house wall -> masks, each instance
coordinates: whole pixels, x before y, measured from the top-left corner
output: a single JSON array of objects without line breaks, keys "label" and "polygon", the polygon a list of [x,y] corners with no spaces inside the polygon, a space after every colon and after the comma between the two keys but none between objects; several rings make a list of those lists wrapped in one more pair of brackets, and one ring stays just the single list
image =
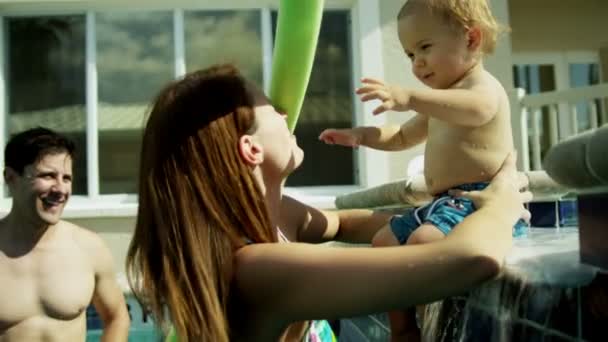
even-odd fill
[{"label": "house wall", "polygon": [[99,218],[86,218],[70,219],[66,220],[82,227],[93,231],[100,235],[110,249],[111,253],[113,257],[116,271],[120,273],[124,273],[125,267],[124,267],[127,249],[131,240],[133,231],[135,226],[135,217],[103,217]]},{"label": "house wall", "polygon": [[596,51],[603,47],[608,47],[608,9],[608,0],[562,0],[558,1],[550,0],[509,0],[508,4],[511,20],[513,52],[563,51],[568,50],[591,50]]}]

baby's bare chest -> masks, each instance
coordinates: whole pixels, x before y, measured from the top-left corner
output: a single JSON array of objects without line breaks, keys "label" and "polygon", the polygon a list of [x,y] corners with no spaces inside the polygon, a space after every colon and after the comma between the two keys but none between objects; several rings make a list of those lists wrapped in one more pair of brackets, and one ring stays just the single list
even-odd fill
[{"label": "baby's bare chest", "polygon": [[457,185],[490,180],[499,168],[509,151],[513,149],[512,137],[509,125],[497,123],[479,127],[460,127],[435,120],[430,120],[427,142],[425,150],[425,174],[430,191],[440,192]]}]

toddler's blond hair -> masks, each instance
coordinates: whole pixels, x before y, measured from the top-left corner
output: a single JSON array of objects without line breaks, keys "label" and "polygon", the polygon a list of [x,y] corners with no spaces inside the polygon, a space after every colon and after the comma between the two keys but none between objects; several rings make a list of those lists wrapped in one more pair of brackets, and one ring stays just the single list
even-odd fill
[{"label": "toddler's blond hair", "polygon": [[508,28],[498,23],[494,17],[489,7],[487,0],[407,0],[400,10],[397,19],[399,20],[412,14],[417,10],[423,9],[427,9],[434,15],[438,15],[449,24],[461,29],[467,29],[474,26],[479,27],[482,33],[482,44],[481,48],[482,52],[488,54],[494,51],[499,34],[508,31]]}]

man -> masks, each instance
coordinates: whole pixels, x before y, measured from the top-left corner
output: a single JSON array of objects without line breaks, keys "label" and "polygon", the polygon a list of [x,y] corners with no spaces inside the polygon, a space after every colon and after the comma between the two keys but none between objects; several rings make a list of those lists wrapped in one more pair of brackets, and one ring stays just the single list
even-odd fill
[{"label": "man", "polygon": [[72,190],[72,167],[74,144],[65,137],[45,128],[34,128],[16,135],[8,143],[5,150],[5,163],[4,178],[12,196],[12,207],[8,215],[0,220],[0,342],[25,341],[29,342],[44,341],[86,341],[86,308],[92,302],[104,324],[102,341],[127,341],[128,331],[130,323],[124,297],[116,281],[111,254],[101,238],[92,232],[60,219]]}]

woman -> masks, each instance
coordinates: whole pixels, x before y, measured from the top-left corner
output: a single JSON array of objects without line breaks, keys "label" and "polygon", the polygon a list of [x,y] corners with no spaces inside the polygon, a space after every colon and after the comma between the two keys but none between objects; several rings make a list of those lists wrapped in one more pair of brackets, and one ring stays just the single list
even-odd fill
[{"label": "woman", "polygon": [[333,248],[309,243],[333,240],[367,243],[389,217],[366,210],[327,212],[317,210],[282,194],[285,178],[302,163],[303,153],[287,128],[284,115],[274,110],[264,95],[242,77],[234,67],[223,65],[192,73],[166,87],[155,100],[144,133],[142,145],[138,213],[135,231],[127,257],[128,275],[135,293],[150,307],[157,322],[163,325],[168,315],[182,341],[296,341],[312,339],[320,323],[312,320],[346,317],[406,307],[461,293],[499,274],[504,256],[511,245],[511,227],[524,213],[522,203],[532,198],[530,192],[518,192],[527,183],[515,173],[513,158],[507,160],[502,170],[486,191],[461,194],[474,200],[479,210],[464,221],[446,239],[427,245],[383,248]]}]

